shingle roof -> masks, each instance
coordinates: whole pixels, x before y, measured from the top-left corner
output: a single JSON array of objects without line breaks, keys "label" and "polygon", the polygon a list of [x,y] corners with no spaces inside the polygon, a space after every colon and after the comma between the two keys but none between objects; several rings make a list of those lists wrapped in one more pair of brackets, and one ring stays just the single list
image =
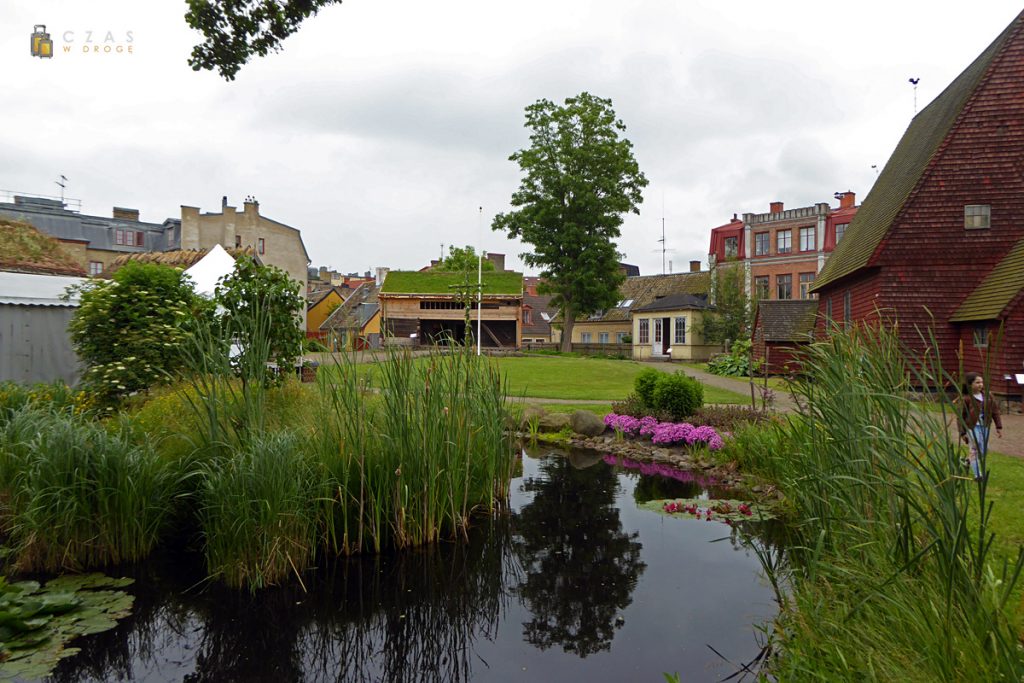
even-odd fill
[{"label": "shingle roof", "polygon": [[[556,311],[550,304],[553,295],[534,295],[524,292],[523,301],[524,308],[529,307],[532,311],[531,323],[522,325],[522,332],[525,335],[536,334],[550,334],[550,320],[553,318]],[[547,319],[544,318],[544,314],[547,314]]]},{"label": "shingle roof", "polygon": [[[122,254],[116,257],[103,272],[102,277],[109,278],[115,272],[129,262],[152,263],[185,269],[194,265],[206,255],[208,250],[204,249],[186,249],[160,252],[146,252]],[[236,259],[240,256],[247,256],[261,263],[252,246],[239,249],[234,248],[226,249],[227,253]]]},{"label": "shingle roof", "polygon": [[913,119],[851,223],[844,237],[816,278],[812,291],[818,291],[824,286],[869,265],[873,255],[922,177],[967,104],[984,79],[996,57],[1024,21],[1022,13],[1004,30],[1001,35],[937,97]]},{"label": "shingle roof", "polygon": [[375,283],[369,282],[362,284],[324,320],[319,329],[323,331],[342,329],[361,329],[379,310],[378,289]]},{"label": "shingle roof", "polygon": [[0,218],[0,270],[58,275],[79,276],[86,275],[84,269],[66,252],[57,239],[46,235],[27,223],[20,221]]},{"label": "shingle roof", "polygon": [[651,303],[641,307],[633,307],[632,312],[698,309],[708,309],[709,305],[706,298],[690,294],[677,294],[657,298]]},{"label": "shingle roof", "polygon": [[990,320],[999,318],[1010,303],[1024,288],[1024,240],[1020,240],[1009,252],[989,273],[973,291],[968,295],[950,318],[951,322]]},{"label": "shingle roof", "polygon": [[757,315],[758,319],[757,324],[763,331],[764,340],[768,342],[779,342],[810,341],[813,336],[818,308],[818,300],[768,300],[759,302]]},{"label": "shingle roof", "polygon": [[659,296],[665,297],[680,294],[707,295],[710,289],[710,274],[706,271],[685,273],[628,277],[620,288],[620,305],[595,316],[579,316],[576,322],[608,322],[629,321],[633,310],[651,304]]}]

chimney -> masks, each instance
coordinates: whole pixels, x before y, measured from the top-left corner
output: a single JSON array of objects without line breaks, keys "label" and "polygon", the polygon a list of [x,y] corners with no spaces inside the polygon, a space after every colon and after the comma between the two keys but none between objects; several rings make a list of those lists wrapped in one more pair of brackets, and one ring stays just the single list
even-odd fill
[{"label": "chimney", "polygon": [[139,221],[140,211],[137,209],[126,208],[114,206],[112,212],[112,217],[116,219]]},{"label": "chimney", "polygon": [[770,213],[782,213],[784,210],[784,205],[782,201],[770,202]]},{"label": "chimney", "polygon": [[701,261],[697,260],[691,260],[689,263],[689,271],[692,273],[699,272],[701,268]]},{"label": "chimney", "polygon": [[243,206],[243,210],[246,214],[252,211],[257,215],[259,214],[259,204],[255,197],[250,195],[246,197]]},{"label": "chimney", "polygon": [[222,197],[222,211],[227,207],[228,203],[228,199],[226,195]]},{"label": "chimney", "polygon": [[845,192],[840,194],[840,209],[853,208],[855,205],[855,200],[856,196],[854,192],[848,190]]},{"label": "chimney", "polygon": [[495,267],[495,271],[500,272],[505,272],[505,255],[500,253],[495,253],[487,252],[484,256],[485,259],[490,261]]},{"label": "chimney", "polygon": [[376,285],[378,288],[381,287],[390,269],[386,267],[376,267]]}]

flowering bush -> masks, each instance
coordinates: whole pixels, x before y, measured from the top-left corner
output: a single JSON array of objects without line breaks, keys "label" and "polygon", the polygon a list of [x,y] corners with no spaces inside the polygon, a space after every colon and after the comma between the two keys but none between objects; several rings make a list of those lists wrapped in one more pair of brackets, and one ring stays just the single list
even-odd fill
[{"label": "flowering bush", "polygon": [[610,413],[604,417],[605,424],[615,430],[630,435],[650,436],[653,443],[663,445],[681,444],[686,445],[705,445],[711,450],[720,450],[724,444],[721,435],[712,427],[706,425],[696,427],[688,423],[659,422],[651,416],[638,419],[632,416]]}]

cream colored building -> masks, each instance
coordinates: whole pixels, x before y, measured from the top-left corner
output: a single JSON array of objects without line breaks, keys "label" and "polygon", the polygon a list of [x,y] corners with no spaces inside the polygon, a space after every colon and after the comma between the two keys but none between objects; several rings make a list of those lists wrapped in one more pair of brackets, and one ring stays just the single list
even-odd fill
[{"label": "cream colored building", "polygon": [[676,294],[658,298],[647,305],[632,309],[632,357],[636,360],[679,360],[702,361],[708,360],[714,352],[720,350],[720,345],[705,344],[701,331],[704,313],[709,307],[705,298],[687,294]]}]

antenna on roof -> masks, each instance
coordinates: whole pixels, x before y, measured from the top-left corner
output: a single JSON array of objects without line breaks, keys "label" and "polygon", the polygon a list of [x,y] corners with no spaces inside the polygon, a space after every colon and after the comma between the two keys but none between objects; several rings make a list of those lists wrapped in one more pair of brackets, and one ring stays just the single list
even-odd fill
[{"label": "antenna on roof", "polygon": [[66,186],[67,178],[63,174],[59,175],[60,180],[54,182],[61,188],[60,198],[62,206],[64,203],[64,191]]},{"label": "antenna on roof", "polygon": [[914,97],[914,113],[916,116],[917,110],[917,86],[921,78],[911,77],[908,81],[913,85]]}]

